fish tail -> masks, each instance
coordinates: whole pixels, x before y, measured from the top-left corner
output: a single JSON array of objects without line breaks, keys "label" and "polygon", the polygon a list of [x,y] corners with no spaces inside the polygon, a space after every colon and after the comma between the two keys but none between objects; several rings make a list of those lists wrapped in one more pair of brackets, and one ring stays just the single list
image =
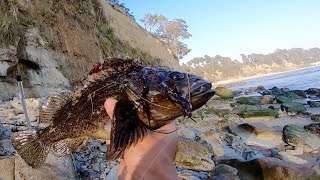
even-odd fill
[{"label": "fish tail", "polygon": [[18,152],[18,153],[27,164],[33,168],[37,168],[41,166],[44,162],[48,154],[50,149],[50,145],[46,145],[39,140],[38,132],[34,131],[21,131],[23,132],[18,132],[14,134],[11,138],[11,142],[14,147]]}]

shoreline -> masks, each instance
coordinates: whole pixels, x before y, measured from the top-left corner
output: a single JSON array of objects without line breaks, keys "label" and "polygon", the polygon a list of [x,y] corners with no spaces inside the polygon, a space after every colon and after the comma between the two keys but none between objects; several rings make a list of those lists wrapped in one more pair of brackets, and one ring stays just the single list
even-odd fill
[{"label": "shoreline", "polygon": [[229,87],[247,80],[251,80],[252,79],[264,77],[275,75],[282,74],[295,71],[307,69],[315,67],[317,67],[320,65],[315,65],[313,66],[305,67],[292,70],[289,70],[280,72],[276,72],[265,74],[257,75],[246,77],[242,77],[234,79],[225,80],[219,81],[213,83],[216,87],[221,86],[225,86]]}]

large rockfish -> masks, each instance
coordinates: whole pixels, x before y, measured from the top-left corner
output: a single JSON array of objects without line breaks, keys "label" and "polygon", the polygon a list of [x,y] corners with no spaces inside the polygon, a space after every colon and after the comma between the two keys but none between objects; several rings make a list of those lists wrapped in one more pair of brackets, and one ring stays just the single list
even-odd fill
[{"label": "large rockfish", "polygon": [[[180,72],[164,69],[145,67],[132,60],[125,60],[113,58],[102,64],[95,66],[90,72],[88,76],[83,82],[83,87],[76,90],[72,93],[63,93],[54,95],[49,97],[47,105],[40,111],[40,121],[46,121],[53,122],[47,127],[38,131],[28,131],[18,132],[13,135],[11,140],[14,147],[27,164],[35,168],[41,166],[45,160],[51,147],[59,155],[66,155],[86,144],[88,138],[96,138],[110,141],[108,148],[107,159],[116,159],[121,157],[125,149],[142,139],[148,131],[153,131],[169,123],[181,115],[191,116],[191,112],[205,104],[215,93],[211,88],[211,82],[196,76]],[[104,102],[108,97],[115,97],[118,101],[115,107],[114,116],[111,121],[105,111]]]}]

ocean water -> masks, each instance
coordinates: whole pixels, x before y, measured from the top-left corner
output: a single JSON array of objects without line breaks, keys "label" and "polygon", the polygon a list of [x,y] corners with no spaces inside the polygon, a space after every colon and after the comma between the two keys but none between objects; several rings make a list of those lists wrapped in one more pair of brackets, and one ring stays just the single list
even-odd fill
[{"label": "ocean water", "polygon": [[273,87],[276,86],[280,88],[285,87],[286,87],[292,90],[305,90],[309,88],[320,88],[320,66],[314,66],[316,67],[312,67],[304,69],[293,71],[277,74],[260,77],[255,78],[241,81],[229,87],[234,90],[241,90],[248,89],[252,87],[256,87],[261,85],[268,89]]}]

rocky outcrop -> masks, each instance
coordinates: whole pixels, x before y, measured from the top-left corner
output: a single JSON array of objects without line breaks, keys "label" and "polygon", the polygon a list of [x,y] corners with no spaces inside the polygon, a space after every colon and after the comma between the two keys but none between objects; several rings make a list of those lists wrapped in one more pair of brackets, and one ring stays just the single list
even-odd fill
[{"label": "rocky outcrop", "polygon": [[103,62],[106,57],[113,56],[119,56],[123,58],[133,58],[138,59],[143,63],[147,65],[167,67],[174,69],[179,69],[178,62],[162,42],[150,35],[131,18],[114,9],[106,1],[98,0],[93,0],[84,2],[76,1],[60,1],[54,2],[46,0],[42,1],[37,0],[33,1],[23,1],[16,1],[16,7],[19,12],[14,17],[10,12],[12,7],[7,4],[7,1],[0,3],[0,14],[4,14],[8,19],[8,23],[12,29],[5,29],[0,32],[10,38],[0,38],[0,93],[0,99],[6,100],[17,96],[19,92],[15,78],[17,72],[20,71],[27,97],[41,97],[61,91],[66,91],[71,89],[83,79],[87,75],[90,68],[96,63]]},{"label": "rocky outcrop", "polygon": [[[311,115],[318,108],[310,108],[311,112],[296,114],[288,114],[279,110],[279,118],[267,116],[261,116],[257,119],[249,119],[240,117],[243,112],[258,111],[268,109],[269,104],[257,105],[238,104],[235,99],[220,99],[212,99],[203,107],[193,113],[193,119],[181,117],[177,119],[179,140],[178,149],[175,160],[177,171],[180,177],[189,180],[194,179],[198,180],[211,179],[300,179],[319,179],[320,172],[319,131],[319,123],[313,123],[317,120],[318,114]],[[107,143],[97,140],[90,140],[88,144],[80,150],[72,153],[72,162],[75,169],[71,168],[70,157],[56,161],[51,159],[47,160],[41,172],[28,169],[12,148],[9,139],[13,132],[27,129],[21,105],[19,99],[16,98],[10,101],[0,101],[0,120],[3,125],[0,124],[0,160],[0,168],[4,163],[7,170],[4,174],[0,169],[0,179],[4,176],[9,179],[13,176],[17,177],[21,174],[26,177],[39,177],[49,179],[55,177],[62,179],[72,178],[71,173],[81,179],[116,179],[119,161],[106,161]],[[31,125],[42,128],[47,125],[42,123],[38,124],[38,115],[43,99],[26,99],[28,112],[31,120]],[[273,102],[272,107],[276,109],[280,108],[280,104]],[[291,92],[287,89],[278,89],[282,92]],[[246,96],[251,94],[240,93],[239,96]],[[48,173],[44,175],[43,171],[51,171]],[[65,167],[62,171],[58,166]]]},{"label": "rocky outcrop", "polygon": [[300,127],[296,125],[286,125],[283,129],[283,134],[285,142],[291,145],[303,148],[304,151],[307,152],[311,152],[316,150],[320,148],[320,138],[314,134],[311,133],[306,130],[302,127]]},{"label": "rocky outcrop", "polygon": [[[176,61],[173,56],[163,43],[161,41],[150,34],[139,25],[135,21],[135,20],[112,8],[109,4],[105,3],[105,0],[97,0],[100,2],[102,10],[103,10],[104,16],[111,27],[115,28],[115,35],[124,42],[129,42],[132,47],[148,53],[152,55],[156,62],[147,62],[150,64],[157,64],[168,67],[176,69],[180,69],[177,59]],[[142,58],[144,57],[139,57]]]},{"label": "rocky outcrop", "polygon": [[232,160],[223,162],[223,163],[231,166],[237,169],[240,179],[257,180],[263,179],[266,180],[283,179],[290,180],[319,179],[320,177],[315,170],[309,168],[305,166],[298,166],[286,163],[278,159],[274,158],[267,157],[265,158],[261,158],[250,161],[244,162],[237,160]]}]

